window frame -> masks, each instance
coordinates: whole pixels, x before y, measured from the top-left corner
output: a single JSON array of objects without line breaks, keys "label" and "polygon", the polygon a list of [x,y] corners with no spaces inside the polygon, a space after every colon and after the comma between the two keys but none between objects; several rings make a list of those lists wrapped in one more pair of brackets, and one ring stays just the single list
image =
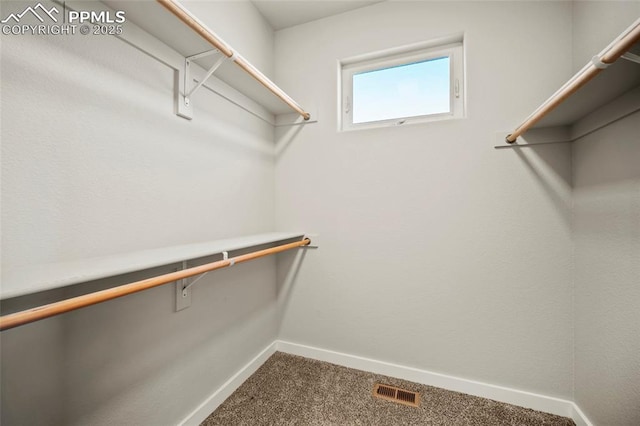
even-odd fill
[{"label": "window frame", "polygon": [[[339,131],[345,131],[395,126],[460,118],[464,118],[465,113],[464,78],[464,60],[463,42],[461,38],[453,42],[440,43],[434,46],[431,42],[429,47],[418,47],[402,48],[391,53],[385,52],[370,54],[365,57],[356,58],[340,61],[339,66],[340,89],[339,98]],[[353,75],[365,72],[377,71],[399,66],[436,59],[448,57],[450,62],[450,85],[449,90],[450,112],[397,118],[358,123],[353,123]]]}]

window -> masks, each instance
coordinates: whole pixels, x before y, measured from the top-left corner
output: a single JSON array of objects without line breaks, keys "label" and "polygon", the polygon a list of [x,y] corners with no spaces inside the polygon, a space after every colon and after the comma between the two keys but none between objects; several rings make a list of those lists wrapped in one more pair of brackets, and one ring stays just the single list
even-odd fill
[{"label": "window", "polygon": [[452,42],[424,45],[416,47],[397,49],[391,53],[380,53],[341,62],[342,85],[341,102],[342,117],[341,124],[342,130],[400,125],[413,122],[420,122],[464,117],[462,40],[459,38]]}]

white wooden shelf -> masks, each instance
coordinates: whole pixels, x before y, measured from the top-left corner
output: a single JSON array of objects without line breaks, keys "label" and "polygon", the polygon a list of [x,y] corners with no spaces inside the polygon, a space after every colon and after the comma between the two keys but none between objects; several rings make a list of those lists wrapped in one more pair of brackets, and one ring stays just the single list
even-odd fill
[{"label": "white wooden shelf", "polygon": [[[106,0],[101,1],[112,10],[122,10],[126,12],[127,23],[132,23],[185,57],[212,50],[212,46],[190,28],[170,13],[161,5],[154,1]],[[261,84],[246,73],[239,70],[237,66],[230,61],[226,61],[216,70],[214,79],[219,79],[239,92],[256,102],[274,115],[287,114],[292,113],[290,108]],[[215,62],[215,57],[206,57],[194,61],[205,69],[209,69]]]},{"label": "white wooden shelf", "polygon": [[640,110],[640,18],[615,39],[570,79],[521,123],[513,132],[507,133],[499,143],[506,140],[507,144],[494,146],[495,148],[526,147],[540,144],[573,142],[579,138]]},{"label": "white wooden shelf", "polygon": [[300,239],[306,234],[302,233],[294,233],[278,232],[252,235],[243,237],[141,251],[94,258],[82,259],[66,262],[36,265],[29,265],[13,268],[3,268],[2,275],[2,284],[0,290],[0,299],[6,299],[81,283],[183,261],[221,253],[225,251],[234,251],[289,240]]},{"label": "white wooden shelf", "polygon": [[[640,64],[620,58],[614,63],[579,90],[541,120],[532,128],[540,128],[560,126],[573,126],[585,117],[621,97],[627,93],[640,86]],[[640,55],[640,42],[629,51]]]}]

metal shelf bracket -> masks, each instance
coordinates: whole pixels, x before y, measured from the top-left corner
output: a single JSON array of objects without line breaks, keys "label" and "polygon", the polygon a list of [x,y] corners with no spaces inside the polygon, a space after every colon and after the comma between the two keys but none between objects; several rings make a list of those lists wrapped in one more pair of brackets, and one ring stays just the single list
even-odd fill
[{"label": "metal shelf bracket", "polygon": [[[199,275],[176,281],[176,312],[188,308],[191,304],[192,292],[190,288],[209,273],[206,272]],[[222,251],[222,260],[230,260],[230,267],[235,265],[235,259],[229,259],[228,251]],[[189,267],[187,261],[183,261],[182,264],[181,270],[188,269]]]},{"label": "metal shelf bracket", "polygon": [[[187,278],[176,281],[175,285],[176,303],[176,312],[187,308],[191,306],[192,293],[190,287],[195,281],[201,278],[205,274],[203,274],[198,277]],[[181,268],[176,270],[181,270],[188,269],[187,261],[183,261]]]},{"label": "metal shelf bracket", "polygon": [[219,67],[227,57],[219,52],[217,49],[208,51],[194,55],[185,57],[185,70],[184,74],[185,80],[185,89],[188,89],[192,81],[191,72],[191,63],[196,59],[216,54],[221,55],[214,64],[208,71],[204,77],[192,88],[184,95],[183,101],[187,107],[190,105],[191,97]]},{"label": "metal shelf bracket", "polygon": [[[229,58],[217,49],[213,49],[197,54],[185,57],[184,66],[182,70],[178,70],[177,99],[177,109],[176,114],[184,118],[192,119],[193,113],[191,99],[193,95],[214,73],[222,64],[227,59],[232,60],[236,59],[235,54]],[[196,85],[192,87],[194,79],[191,69],[195,60],[201,58],[217,54],[221,55],[207,72],[203,78],[199,79]]]},{"label": "metal shelf bracket", "polygon": [[640,55],[637,55],[630,52],[627,52],[620,57],[626,60],[640,64]]}]

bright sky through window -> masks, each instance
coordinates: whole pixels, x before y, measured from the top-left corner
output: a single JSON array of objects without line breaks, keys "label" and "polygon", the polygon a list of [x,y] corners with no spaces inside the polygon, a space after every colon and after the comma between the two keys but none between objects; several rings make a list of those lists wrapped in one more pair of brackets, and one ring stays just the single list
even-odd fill
[{"label": "bright sky through window", "polygon": [[450,97],[450,57],[442,57],[434,59],[366,72],[353,74],[353,123],[362,123],[451,112]]}]

